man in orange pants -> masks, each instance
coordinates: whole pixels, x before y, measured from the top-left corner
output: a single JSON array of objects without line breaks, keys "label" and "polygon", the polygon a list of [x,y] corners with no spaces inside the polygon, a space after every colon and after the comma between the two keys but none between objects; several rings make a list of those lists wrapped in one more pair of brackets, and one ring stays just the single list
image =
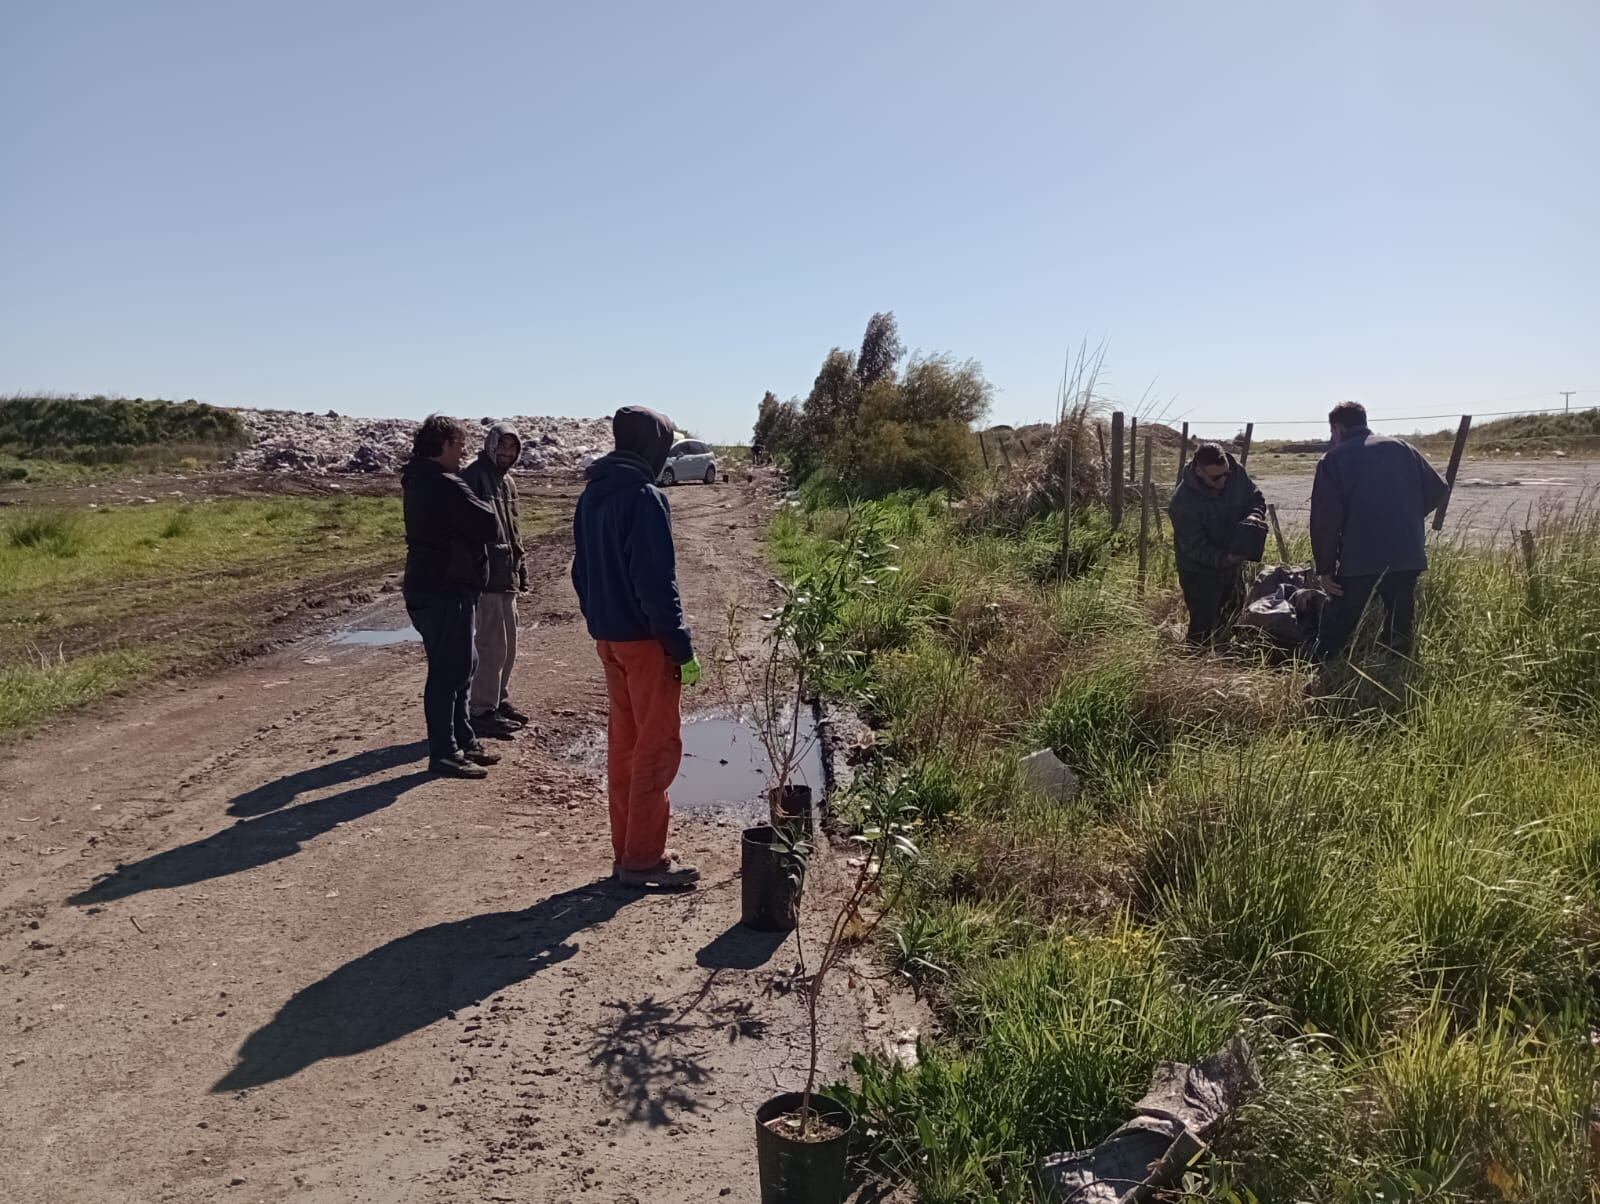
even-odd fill
[{"label": "man in orange pants", "polygon": [[681,761],[680,688],[696,684],[701,676],[677,587],[669,505],[655,484],[673,441],[673,428],[664,416],[644,407],[624,407],[612,418],[616,449],[586,469],[587,485],[578,503],[574,520],[573,583],[605,672],[609,701],[607,770],[615,878],[627,886],[689,887],[699,880],[698,870],[681,863],[666,845],[670,810],[667,792]]}]

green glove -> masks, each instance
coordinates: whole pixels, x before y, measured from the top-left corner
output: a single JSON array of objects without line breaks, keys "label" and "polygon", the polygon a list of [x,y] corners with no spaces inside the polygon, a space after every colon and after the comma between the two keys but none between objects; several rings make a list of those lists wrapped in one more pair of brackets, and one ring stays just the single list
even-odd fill
[{"label": "green glove", "polygon": [[679,679],[682,686],[693,687],[701,681],[702,669],[697,657],[692,657],[689,661],[678,667]]}]

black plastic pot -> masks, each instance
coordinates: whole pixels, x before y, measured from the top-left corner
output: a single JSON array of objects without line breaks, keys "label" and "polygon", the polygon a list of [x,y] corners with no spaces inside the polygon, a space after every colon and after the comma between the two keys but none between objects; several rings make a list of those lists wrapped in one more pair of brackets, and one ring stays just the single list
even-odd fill
[{"label": "black plastic pot", "polygon": [[763,931],[791,931],[797,926],[802,884],[794,854],[785,844],[781,833],[769,824],[744,829],[741,852],[741,922],[744,926]]},{"label": "black plastic pot", "polygon": [[762,1204],[841,1204],[845,1186],[848,1145],[854,1118],[846,1107],[826,1096],[812,1094],[811,1108],[843,1131],[836,1136],[820,1142],[804,1142],[784,1136],[767,1127],[770,1120],[799,1111],[804,1098],[801,1092],[790,1092],[771,1098],[756,1111],[756,1140]]},{"label": "black plastic pot", "polygon": [[772,824],[795,828],[809,835],[812,825],[812,791],[809,786],[791,785],[773,788],[767,793]]},{"label": "black plastic pot", "polygon": [[1244,522],[1235,526],[1231,539],[1229,552],[1242,556],[1245,561],[1256,562],[1263,560],[1265,553],[1267,537],[1267,527]]}]

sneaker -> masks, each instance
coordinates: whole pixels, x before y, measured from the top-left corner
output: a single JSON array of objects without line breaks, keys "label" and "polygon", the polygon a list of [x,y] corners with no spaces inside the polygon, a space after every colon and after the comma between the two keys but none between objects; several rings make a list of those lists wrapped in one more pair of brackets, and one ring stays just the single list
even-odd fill
[{"label": "sneaker", "polygon": [[512,740],[516,731],[520,730],[521,725],[511,723],[503,718],[496,712],[488,712],[483,714],[471,716],[470,722],[475,734],[482,737],[504,740]]},{"label": "sneaker", "polygon": [[699,869],[680,863],[674,858],[665,858],[651,870],[638,871],[619,867],[616,877],[621,884],[632,887],[682,888],[692,888],[700,879]]},{"label": "sneaker", "polygon": [[487,766],[499,763],[502,758],[500,754],[491,752],[480,743],[476,743],[462,750],[462,757],[467,761],[479,766]]},{"label": "sneaker", "polygon": [[495,713],[503,719],[524,726],[531,723],[531,718],[508,700],[500,704]]},{"label": "sneaker", "polygon": [[429,761],[429,772],[440,776],[470,779],[483,779],[488,777],[487,770],[459,756],[450,758],[436,758]]}]

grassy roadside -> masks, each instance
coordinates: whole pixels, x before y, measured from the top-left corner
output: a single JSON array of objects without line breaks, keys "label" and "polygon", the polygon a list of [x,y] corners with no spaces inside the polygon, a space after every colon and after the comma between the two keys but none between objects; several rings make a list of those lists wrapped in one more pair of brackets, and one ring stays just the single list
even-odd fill
[{"label": "grassy roadside", "polygon": [[[921,1202],[1032,1201],[1037,1157],[1095,1143],[1125,1118],[1156,1060],[1195,1057],[1242,1031],[1260,1054],[1267,1086],[1175,1198],[1196,1201],[1504,1200],[1561,1202],[1592,1199],[1589,1119],[1596,1102],[1594,967],[1600,908],[1600,523],[1593,515],[1539,531],[1536,580],[1512,549],[1440,549],[1424,585],[1420,661],[1408,669],[1367,662],[1338,699],[1308,702],[1294,671],[1178,654],[1156,626],[1176,609],[1169,553],[1157,549],[1147,600],[1138,599],[1128,541],[1094,512],[1075,519],[1070,580],[1059,580],[1059,525],[1047,517],[1008,534],[985,529],[941,499],[902,494],[853,515],[815,494],[807,511],[780,513],[772,532],[773,553],[790,573],[801,571],[848,522],[867,522],[898,549],[899,568],[841,614],[835,642],[864,655],[833,667],[833,688],[860,696],[928,826],[924,856],[896,902],[886,955],[935,1006],[943,1028],[914,1071],[863,1057],[855,1100],[879,1170],[914,1186]],[[1078,772],[1083,790],[1070,805],[1033,797],[1017,779],[1017,755],[1049,745]]]},{"label": "grassy roadside", "polygon": [[0,735],[15,733],[56,714],[173,670],[205,662],[247,646],[298,604],[305,591],[320,582],[353,581],[399,562],[403,554],[403,531],[398,498],[344,497],[228,500],[193,504],[162,503],[91,510],[10,509],[0,521]]}]

